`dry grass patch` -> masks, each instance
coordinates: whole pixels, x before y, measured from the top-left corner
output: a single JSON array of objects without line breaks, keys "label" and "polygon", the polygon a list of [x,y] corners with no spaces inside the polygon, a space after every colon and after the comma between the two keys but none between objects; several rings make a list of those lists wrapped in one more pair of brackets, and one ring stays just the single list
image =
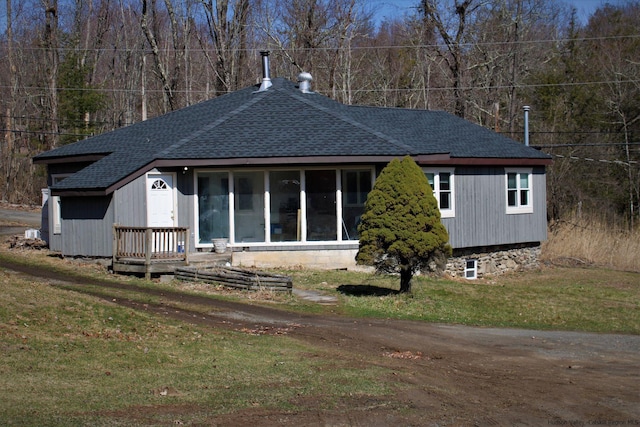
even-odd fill
[{"label": "dry grass patch", "polygon": [[543,245],[542,252],[543,260],[564,264],[583,265],[594,265],[621,270],[640,272],[640,228],[631,231],[596,218],[586,218],[575,216],[571,219],[554,224],[549,232],[548,239]]}]

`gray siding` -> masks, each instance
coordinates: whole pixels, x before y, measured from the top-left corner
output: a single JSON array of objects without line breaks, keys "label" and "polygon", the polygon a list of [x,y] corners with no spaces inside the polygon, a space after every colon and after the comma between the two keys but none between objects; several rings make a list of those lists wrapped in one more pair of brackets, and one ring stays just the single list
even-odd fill
[{"label": "gray siding", "polygon": [[[147,226],[146,183],[146,174],[139,177],[116,191],[114,197],[116,209],[115,210],[115,223],[128,226]],[[191,245],[190,251],[195,251],[194,236],[193,192],[194,190],[193,177],[193,172],[190,168],[186,171],[171,169],[155,169],[150,172],[170,173],[176,171],[176,190],[177,208],[176,215],[177,221],[176,226],[183,227],[189,227],[191,235],[190,239]]]},{"label": "gray siding", "polygon": [[176,176],[177,180],[176,189],[177,187],[177,214],[178,222],[177,226],[182,227],[189,227],[190,236],[189,239],[190,244],[189,251],[195,251],[195,226],[194,221],[197,221],[194,216],[194,176],[192,168],[185,171],[178,171]]},{"label": "gray siding", "polygon": [[455,171],[455,218],[443,218],[442,221],[449,233],[450,243],[454,249],[534,242],[546,241],[546,188],[544,168],[533,168],[532,192],[534,211],[529,214],[506,214],[506,205],[505,169],[500,167],[458,167]]},{"label": "gray siding", "polygon": [[[546,240],[546,188],[544,167],[533,168],[532,191],[534,210],[531,214],[506,214],[505,168],[499,167],[456,167],[455,172],[455,217],[442,220],[448,231],[451,245],[456,249],[540,242]],[[146,175],[142,175],[114,192],[113,196],[97,197],[62,197],[62,234],[50,236],[50,249],[59,251],[66,256],[112,257],[112,228],[114,223],[130,226],[147,226],[146,201]],[[194,185],[193,170],[179,170],[176,175],[177,215],[177,226],[190,228],[190,251],[195,251],[194,225]]]},{"label": "gray siding", "polygon": [[75,256],[108,257],[112,256],[112,229],[114,213],[111,195],[101,197],[62,197],[61,202],[62,213],[61,234],[61,251],[64,256]]},{"label": "gray siding", "polygon": [[54,217],[53,208],[51,195],[49,195],[49,198],[43,207],[43,211],[46,209],[46,214],[43,212],[43,221],[46,220],[48,229],[48,238],[47,242],[50,250],[59,252],[62,251],[62,239],[60,233],[54,233],[54,225],[53,227]]},{"label": "gray siding", "polygon": [[[50,250],[64,253],[62,235],[59,233],[54,233],[53,221],[54,221],[53,207],[51,203],[51,194],[49,194],[49,199],[43,207],[47,212],[43,214],[43,220],[47,220],[48,245]],[[48,165],[47,185],[50,186],[53,184],[53,175],[64,175],[74,173],[89,165],[89,162],[79,162],[77,163],[60,164],[56,163]]]},{"label": "gray siding", "polygon": [[139,177],[114,192],[114,203],[115,207],[114,218],[115,223],[123,226],[144,227],[147,225],[146,203],[146,174]]}]

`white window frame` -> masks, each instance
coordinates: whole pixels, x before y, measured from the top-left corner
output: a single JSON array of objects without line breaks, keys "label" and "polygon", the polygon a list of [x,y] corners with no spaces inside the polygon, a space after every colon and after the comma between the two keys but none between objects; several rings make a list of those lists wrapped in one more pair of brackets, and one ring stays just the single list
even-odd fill
[{"label": "white window frame", "polygon": [[[277,171],[295,171],[300,173],[300,240],[279,242],[274,242],[282,246],[295,246],[308,244],[312,245],[341,243],[348,244],[354,244],[358,240],[348,240],[343,238],[343,199],[344,193],[342,177],[343,171],[371,172],[371,188],[373,188],[376,178],[375,166],[349,167],[319,167],[280,167],[261,169],[228,169],[220,170],[209,168],[195,169],[193,176],[193,186],[194,190],[193,201],[193,220],[196,225],[195,235],[199,237],[199,197],[198,178],[201,173],[220,172],[228,174],[229,242],[232,246],[240,243],[243,247],[260,246],[273,243],[271,239],[271,207],[270,172]],[[312,241],[307,239],[307,196],[306,173],[313,170],[328,170],[335,171],[336,199],[336,240]],[[256,172],[263,171],[264,175],[264,216],[265,228],[264,241],[254,242],[236,242],[235,237],[236,224],[235,219],[235,205],[238,194],[235,187],[235,174],[242,172]],[[213,243],[204,243],[196,240],[196,248],[212,247]]]},{"label": "white window frame", "polygon": [[[464,278],[468,280],[473,280],[477,279],[478,261],[477,259],[465,259]],[[471,262],[471,266],[469,265]]]},{"label": "white window frame", "polygon": [[[49,201],[51,208],[52,226],[53,234],[61,234],[61,224],[62,220],[61,215],[61,201],[60,196],[51,196]],[[52,180],[52,186],[60,182],[72,174],[55,174],[51,176]]]},{"label": "white window frame", "polygon": [[[522,214],[533,213],[533,176],[531,168],[510,168],[505,170],[505,196],[506,214]],[[509,205],[509,191],[516,191],[516,205],[512,206]],[[509,174],[516,174],[516,188],[509,188]],[[521,187],[521,177],[525,173],[528,177],[528,188]],[[527,205],[521,203],[521,196],[523,191],[527,191]]]},{"label": "white window frame", "polygon": [[[434,182],[432,188],[435,199],[436,198],[440,212],[442,218],[451,218],[455,217],[455,177],[454,168],[434,168],[431,167],[422,169],[425,174],[434,174]],[[448,173],[450,181],[450,208],[446,209],[442,209],[440,206],[441,187],[440,189],[440,173]]]}]

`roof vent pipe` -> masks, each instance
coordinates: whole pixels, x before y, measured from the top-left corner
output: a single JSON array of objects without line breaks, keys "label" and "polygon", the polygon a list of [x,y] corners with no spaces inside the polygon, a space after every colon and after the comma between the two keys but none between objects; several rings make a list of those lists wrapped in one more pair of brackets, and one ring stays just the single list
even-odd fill
[{"label": "roof vent pipe", "polygon": [[529,122],[528,124],[530,107],[529,106],[525,106],[523,107],[524,111],[524,140],[525,146],[529,146]]},{"label": "roof vent pipe", "polygon": [[262,69],[263,77],[261,85],[258,91],[266,91],[272,84],[270,77],[269,62],[269,57],[270,51],[261,51],[260,53],[262,57]]},{"label": "roof vent pipe", "polygon": [[307,72],[303,72],[298,75],[299,90],[303,93],[312,93],[311,90],[311,82],[313,79],[311,74]]}]

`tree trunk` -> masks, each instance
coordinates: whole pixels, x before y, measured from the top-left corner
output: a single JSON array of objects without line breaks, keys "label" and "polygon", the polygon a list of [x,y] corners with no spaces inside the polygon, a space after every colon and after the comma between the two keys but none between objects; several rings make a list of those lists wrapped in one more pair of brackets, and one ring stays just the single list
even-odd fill
[{"label": "tree trunk", "polygon": [[454,12],[451,12],[457,16],[457,27],[453,33],[453,26],[447,26],[447,20],[452,19],[453,15],[448,18],[443,16],[443,11],[438,11],[437,2],[433,0],[422,0],[421,5],[422,11],[424,15],[425,22],[432,22],[441,38],[443,39],[446,51],[437,48],[438,53],[445,61],[449,69],[453,86],[454,102],[454,114],[465,119],[466,111],[466,98],[463,75],[465,70],[463,52],[464,39],[467,31],[466,28],[467,18],[474,0],[463,0],[459,4],[457,0],[453,5]]},{"label": "tree trunk", "polygon": [[58,79],[59,56],[58,47],[58,33],[59,29],[58,22],[58,0],[42,0],[42,4],[45,14],[45,28],[43,40],[45,48],[45,53],[47,72],[46,76],[49,93],[48,118],[50,122],[49,132],[51,137],[47,148],[57,148],[59,141],[59,133],[58,110],[59,104],[57,83]]},{"label": "tree trunk", "polygon": [[400,293],[410,293],[411,289],[413,272],[411,268],[407,266],[402,266],[400,272],[400,277],[401,281],[400,288]]}]

